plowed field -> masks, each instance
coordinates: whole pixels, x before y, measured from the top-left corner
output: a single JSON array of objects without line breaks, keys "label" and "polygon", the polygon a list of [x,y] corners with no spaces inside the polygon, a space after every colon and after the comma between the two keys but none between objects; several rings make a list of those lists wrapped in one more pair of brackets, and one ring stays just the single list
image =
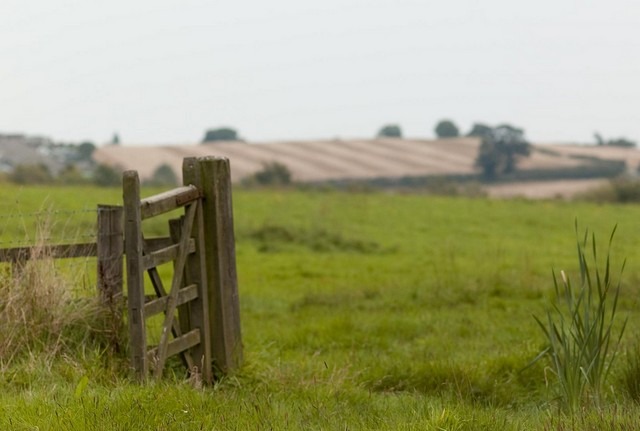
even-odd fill
[{"label": "plowed field", "polygon": [[[104,146],[95,151],[94,157],[97,162],[124,169],[136,169],[143,179],[151,177],[154,171],[162,164],[169,164],[176,173],[181,171],[182,158],[192,156],[221,156],[229,158],[231,162],[233,181],[238,181],[261,169],[264,163],[277,162],[287,165],[295,181],[317,181],[347,179],[368,179],[372,178],[458,174],[470,174],[476,171],[474,164],[480,141],[471,137],[438,140],[394,139],[299,141],[255,144],[238,142],[223,142],[210,144],[151,146]],[[630,168],[636,169],[640,161],[640,151],[632,149],[589,146],[545,144],[535,145],[532,154],[520,164],[520,169],[558,169],[574,167],[587,163],[588,158],[625,160]],[[581,181],[567,181],[505,185],[490,188],[489,193],[498,196],[523,195],[533,197],[542,197],[571,194],[594,185],[594,180]]]}]

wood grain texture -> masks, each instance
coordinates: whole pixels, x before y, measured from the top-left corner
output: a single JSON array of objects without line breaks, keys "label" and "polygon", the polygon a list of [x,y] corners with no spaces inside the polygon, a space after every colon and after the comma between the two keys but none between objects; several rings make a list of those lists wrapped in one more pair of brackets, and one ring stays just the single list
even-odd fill
[{"label": "wood grain texture", "polygon": [[144,292],[144,272],[142,268],[143,246],[140,206],[140,184],[138,175],[136,171],[124,171],[123,176],[123,188],[125,247],[127,276],[128,308],[128,316],[130,339],[129,347],[132,367],[135,377],[140,381],[146,380],[149,368],[146,349],[146,328],[144,314],[145,297]]},{"label": "wood grain texture", "polygon": [[235,252],[235,243],[231,189],[230,166],[227,158],[205,157],[197,159],[202,183],[204,228],[207,268],[207,283],[209,287],[209,311],[212,342],[212,359],[217,370],[222,373],[227,373],[240,367],[243,358]]}]

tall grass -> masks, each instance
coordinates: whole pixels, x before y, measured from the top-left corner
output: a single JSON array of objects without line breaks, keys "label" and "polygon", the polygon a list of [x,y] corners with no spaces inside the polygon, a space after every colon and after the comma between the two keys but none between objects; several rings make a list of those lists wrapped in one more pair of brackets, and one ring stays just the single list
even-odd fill
[{"label": "tall grass", "polygon": [[78,299],[74,297],[74,281],[62,272],[49,252],[46,241],[51,229],[51,219],[39,222],[35,243],[30,250],[28,259],[14,263],[11,272],[6,267],[0,276],[0,312],[2,316],[0,320],[0,361],[3,369],[11,365],[13,361],[25,357],[35,357],[43,364],[51,360],[59,354],[83,344],[100,326],[101,313],[96,297]]},{"label": "tall grass", "polygon": [[[561,280],[553,273],[556,301],[546,313],[546,322],[534,316],[546,338],[548,346],[539,357],[548,356],[551,363],[550,369],[556,377],[559,386],[562,405],[571,412],[575,412],[586,403],[601,406],[606,382],[618,351],[619,344],[626,325],[626,319],[615,336],[614,327],[621,282],[614,282],[611,272],[610,249],[616,229],[614,228],[610,236],[603,273],[598,267],[596,238],[593,233],[589,242],[589,231],[585,231],[582,241],[577,240],[577,247],[580,275],[580,283],[575,287],[564,271],[560,272]],[[591,257],[586,253],[591,244]],[[621,268],[621,274],[624,267],[624,262]],[[576,236],[578,231],[576,222]]]}]

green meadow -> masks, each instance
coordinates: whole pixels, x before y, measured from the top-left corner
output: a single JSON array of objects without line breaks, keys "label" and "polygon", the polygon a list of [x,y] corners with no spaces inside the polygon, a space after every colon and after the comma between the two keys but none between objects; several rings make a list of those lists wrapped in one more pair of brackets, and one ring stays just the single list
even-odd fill
[{"label": "green meadow", "polygon": [[[128,379],[126,354],[109,352],[90,336],[76,334],[51,354],[44,342],[0,358],[0,430],[259,430],[280,429],[355,430],[559,430],[640,429],[640,357],[640,206],[555,201],[495,200],[394,193],[239,189],[234,190],[235,233],[245,362],[241,370],[210,387],[198,388],[189,383],[178,363],[164,380],[140,385]],[[544,317],[554,298],[552,271],[564,271],[577,282],[579,275],[574,224],[577,220],[580,237],[587,228],[596,235],[600,266],[604,263],[610,231],[618,225],[610,255],[615,280],[626,258],[614,328],[618,330],[628,320],[601,404],[568,414],[561,406],[556,379],[546,359],[531,363],[547,344],[533,316]],[[1,246],[33,240],[38,211],[46,212],[48,235],[55,240],[91,236],[97,203],[120,204],[121,190],[89,188],[21,188],[4,184],[0,190]],[[68,264],[86,268],[81,287],[72,286],[77,295],[92,295],[92,261]],[[150,234],[163,234],[164,225],[145,226]],[[144,196],[158,191],[143,189]]]}]

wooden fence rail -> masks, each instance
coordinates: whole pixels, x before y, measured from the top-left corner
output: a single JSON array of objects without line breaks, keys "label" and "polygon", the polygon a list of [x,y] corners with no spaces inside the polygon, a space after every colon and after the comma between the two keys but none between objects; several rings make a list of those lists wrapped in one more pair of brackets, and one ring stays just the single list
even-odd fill
[{"label": "wooden fence rail", "polygon": [[13,264],[16,271],[20,271],[20,267],[27,261],[36,258],[64,259],[93,257],[97,257],[97,281],[98,293],[103,302],[109,304],[122,298],[123,276],[122,265],[123,253],[122,206],[98,205],[97,210],[97,242],[76,243],[34,246],[26,246],[0,249],[0,262]]},{"label": "wooden fence rail", "polygon": [[[93,257],[97,255],[97,243],[74,243],[72,244],[43,245],[40,250],[42,255],[56,259],[66,258]],[[0,262],[9,262],[14,263],[23,262],[31,259],[35,249],[35,246],[25,246],[21,247],[7,248],[0,249]]]}]

